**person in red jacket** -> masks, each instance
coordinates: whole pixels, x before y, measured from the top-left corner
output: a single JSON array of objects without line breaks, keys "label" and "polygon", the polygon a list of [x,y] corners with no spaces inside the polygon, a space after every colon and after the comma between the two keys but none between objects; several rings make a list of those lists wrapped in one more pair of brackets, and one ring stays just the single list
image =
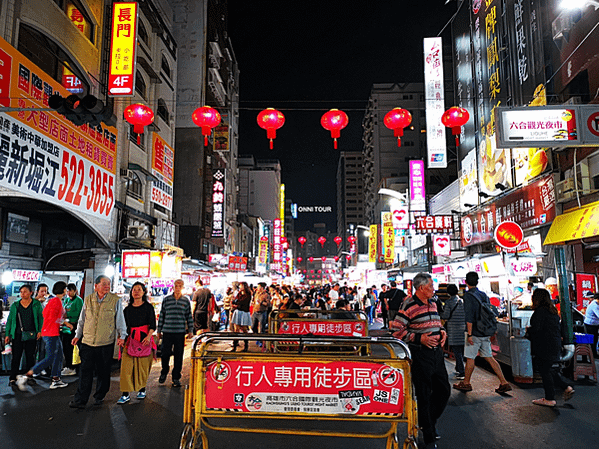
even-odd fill
[{"label": "person in red jacket", "polygon": [[52,383],[49,388],[53,389],[65,387],[69,384],[63,382],[59,377],[61,372],[63,351],[60,336],[60,327],[63,324],[72,329],[72,324],[64,321],[65,311],[62,304],[62,299],[66,293],[67,286],[65,282],[61,281],[55,283],[52,289],[53,297],[47,303],[43,311],[43,324],[41,333],[45,344],[46,356],[31,368],[25,375],[17,376],[17,385],[20,390],[25,391],[28,379],[32,378],[34,374],[39,374],[44,367],[51,366]]}]

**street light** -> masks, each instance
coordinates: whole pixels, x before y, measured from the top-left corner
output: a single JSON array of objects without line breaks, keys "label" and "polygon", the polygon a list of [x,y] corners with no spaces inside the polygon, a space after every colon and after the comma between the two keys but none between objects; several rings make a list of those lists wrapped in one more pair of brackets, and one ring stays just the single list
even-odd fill
[{"label": "street light", "polygon": [[594,6],[595,10],[599,9],[599,1],[593,0],[564,0],[560,6],[565,9],[577,9],[577,8],[581,9],[589,5]]},{"label": "street light", "polygon": [[405,203],[409,203],[408,202],[407,194],[403,194],[400,192],[390,189],[385,188],[381,188],[378,192],[379,195],[387,195],[399,200],[400,201]]}]

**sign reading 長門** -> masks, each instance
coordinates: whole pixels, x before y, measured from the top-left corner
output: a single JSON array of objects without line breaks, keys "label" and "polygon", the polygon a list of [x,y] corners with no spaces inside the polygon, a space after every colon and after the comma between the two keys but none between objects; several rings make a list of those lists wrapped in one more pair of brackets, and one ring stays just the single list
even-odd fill
[{"label": "sign reading \u9577\u9580", "polygon": [[0,106],[18,108],[16,112],[0,112],[0,187],[15,191],[38,200],[49,202],[87,217],[92,224],[106,237],[110,232],[108,225],[115,202],[116,142],[116,129],[102,125],[94,127],[88,125],[76,126],[55,112],[39,109],[48,109],[48,98],[55,93],[67,98],[69,91],[6,42],[0,38]]},{"label": "sign reading \u9577\u9580", "polygon": [[173,192],[174,158],[174,151],[157,133],[153,133],[152,149],[153,153],[152,158],[152,173],[157,180],[152,180],[152,202],[156,203],[172,212]]},{"label": "sign reading \u9577\u9580", "polygon": [[109,66],[108,93],[112,96],[133,96],[135,92],[136,60],[137,20],[137,15],[138,3],[134,2],[113,3],[113,12],[110,61]]}]

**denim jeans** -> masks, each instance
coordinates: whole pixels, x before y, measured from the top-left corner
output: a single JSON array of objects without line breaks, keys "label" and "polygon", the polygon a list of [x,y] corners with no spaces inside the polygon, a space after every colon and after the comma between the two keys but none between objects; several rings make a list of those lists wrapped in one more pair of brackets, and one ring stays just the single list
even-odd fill
[{"label": "denim jeans", "polygon": [[266,333],[266,328],[268,317],[267,311],[261,312],[257,311],[252,314],[252,331],[255,333]]},{"label": "denim jeans", "polygon": [[51,367],[51,377],[59,377],[61,372],[62,366],[63,353],[62,344],[59,336],[54,336],[46,337],[42,337],[45,344],[45,357],[32,367],[33,374],[38,374],[46,367]]}]

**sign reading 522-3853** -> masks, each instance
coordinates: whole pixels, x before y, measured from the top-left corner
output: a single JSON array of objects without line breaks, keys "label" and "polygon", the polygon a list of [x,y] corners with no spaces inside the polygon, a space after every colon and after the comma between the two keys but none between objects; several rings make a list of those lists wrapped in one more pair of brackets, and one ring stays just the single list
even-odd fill
[{"label": "sign reading 522-3853", "polygon": [[114,176],[91,163],[85,159],[67,151],[63,151],[60,174],[60,182],[57,193],[58,199],[86,212],[106,216],[110,214],[114,205]]}]

